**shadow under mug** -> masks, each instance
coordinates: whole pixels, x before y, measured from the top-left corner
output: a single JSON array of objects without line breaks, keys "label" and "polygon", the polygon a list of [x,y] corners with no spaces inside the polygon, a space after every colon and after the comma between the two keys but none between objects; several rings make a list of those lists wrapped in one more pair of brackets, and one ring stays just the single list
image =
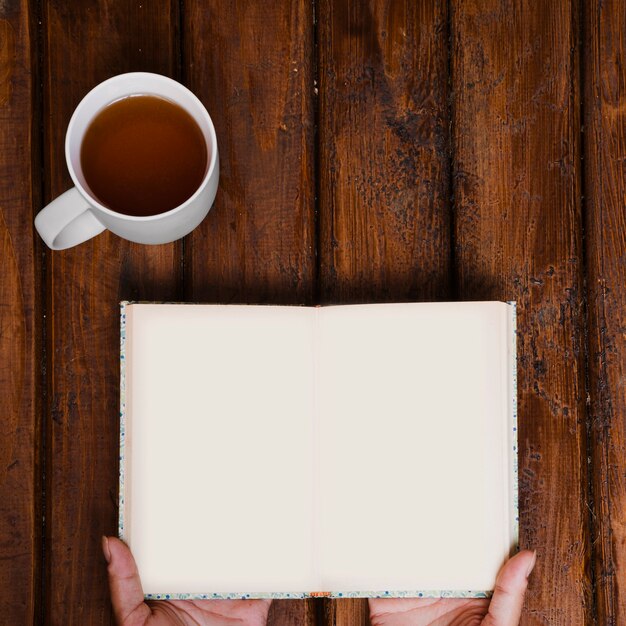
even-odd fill
[{"label": "shadow under mug", "polygon": [[[65,153],[68,170],[75,186],[44,207],[35,218],[35,227],[48,247],[54,250],[66,249],[81,243],[97,235],[106,229],[125,239],[142,244],[161,244],[177,240],[190,232],[204,219],[212,205],[217,191],[219,175],[219,162],[216,135],[210,116],[198,98],[180,83],[161,75],[142,72],[120,74],[103,82],[90,91],[79,104],[73,114],[66,133]],[[89,192],[81,167],[80,154],[83,137],[91,122],[104,106],[129,95],[154,95],[169,99],[183,108],[192,116],[202,131],[207,145],[208,165],[206,173],[200,185],[192,196],[179,206],[168,211],[150,216],[132,216],[116,212],[103,205]]]}]

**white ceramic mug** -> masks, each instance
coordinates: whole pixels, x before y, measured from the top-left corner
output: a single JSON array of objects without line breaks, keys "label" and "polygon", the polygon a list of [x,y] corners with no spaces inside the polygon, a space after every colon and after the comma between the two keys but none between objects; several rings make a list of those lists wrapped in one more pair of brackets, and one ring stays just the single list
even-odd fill
[{"label": "white ceramic mug", "polygon": [[[212,205],[217,191],[219,174],[219,162],[216,135],[210,116],[198,98],[184,86],[169,78],[151,73],[138,72],[119,75],[103,82],[90,91],[79,104],[71,119],[66,133],[65,152],[68,170],[75,186],[60,196],[40,211],[35,220],[36,229],[46,244],[53,250],[65,249],[81,243],[101,233],[105,228],[125,239],[142,244],[158,244],[170,242],[180,238],[192,231],[205,217]],[[103,107],[123,97],[139,94],[161,96],[174,102],[186,110],[194,119],[202,131],[207,145],[208,163],[207,170],[200,186],[188,200],[174,209],[151,216],[132,216],[116,212],[100,203],[88,190],[82,170],[80,158],[81,145],[85,133],[91,122]]]}]

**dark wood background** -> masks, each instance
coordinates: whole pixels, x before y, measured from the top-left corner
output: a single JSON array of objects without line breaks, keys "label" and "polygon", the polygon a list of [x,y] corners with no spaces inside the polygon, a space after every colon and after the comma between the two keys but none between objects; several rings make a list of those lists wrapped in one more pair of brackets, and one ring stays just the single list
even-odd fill
[{"label": "dark wood background", "polygon": [[[0,621],[6,624],[99,625],[112,623],[100,536],[116,532],[118,415],[118,300],[127,299],[284,303],[501,299],[519,302],[519,369],[521,545],[538,549],[538,563],[527,596],[523,625],[626,624],[626,393],[624,372],[626,283],[626,4],[615,0],[496,0],[402,1],[288,0],[233,2],[222,0],[3,0],[0,5]],[[153,247],[135,245],[107,233],[69,251],[49,252],[32,229],[39,208],[70,186],[63,155],[64,132],[74,107],[91,87],[114,74],[137,70],[162,73],[186,83],[207,106],[217,129],[222,165],[220,189],[209,218],[182,242]],[[275,601],[271,613],[271,625],[367,625],[367,601]]]}]

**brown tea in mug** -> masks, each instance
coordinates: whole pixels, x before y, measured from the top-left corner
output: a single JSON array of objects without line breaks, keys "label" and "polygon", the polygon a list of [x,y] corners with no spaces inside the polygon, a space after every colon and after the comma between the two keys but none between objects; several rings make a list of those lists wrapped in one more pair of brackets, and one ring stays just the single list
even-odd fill
[{"label": "brown tea in mug", "polygon": [[136,95],[115,101],[101,110],[88,127],[81,145],[81,164],[87,187],[99,202],[113,211],[133,216],[148,216],[163,213],[180,205],[193,195],[200,185],[206,172],[208,156],[205,138],[199,126],[190,114],[172,101],[152,95]]}]

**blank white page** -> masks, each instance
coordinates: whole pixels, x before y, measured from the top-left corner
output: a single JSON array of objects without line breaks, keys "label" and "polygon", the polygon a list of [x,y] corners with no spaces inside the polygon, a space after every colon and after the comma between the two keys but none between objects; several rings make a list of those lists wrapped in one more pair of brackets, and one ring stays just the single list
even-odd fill
[{"label": "blank white page", "polygon": [[124,535],[135,555],[145,593],[215,593],[296,592],[314,588],[312,486],[313,362],[314,310],[294,307],[271,307],[140,304],[126,306],[126,446],[125,487],[126,503]]},{"label": "blank white page", "polygon": [[319,536],[322,589],[333,591],[493,590],[496,572],[511,550],[510,489],[509,387],[508,350],[511,334],[508,324],[511,307],[502,303],[454,303],[372,305],[324,308],[319,315],[318,404],[320,452],[319,471]]}]

